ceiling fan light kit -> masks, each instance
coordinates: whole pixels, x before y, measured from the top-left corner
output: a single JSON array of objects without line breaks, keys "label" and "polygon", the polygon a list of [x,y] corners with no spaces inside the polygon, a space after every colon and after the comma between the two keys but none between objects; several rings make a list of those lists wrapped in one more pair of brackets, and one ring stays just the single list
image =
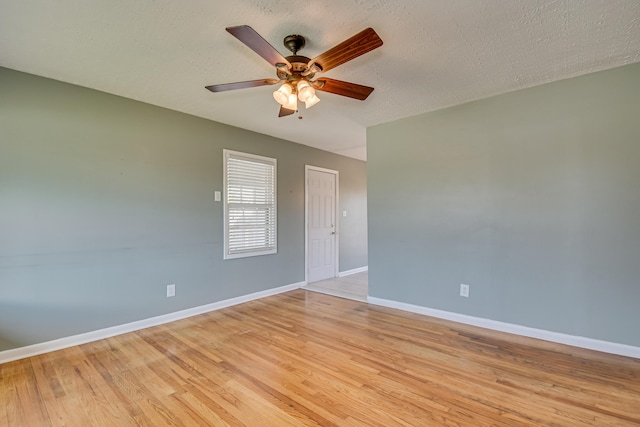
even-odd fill
[{"label": "ceiling fan light kit", "polygon": [[296,85],[294,86],[290,83],[285,83],[278,89],[274,91],[273,96],[276,101],[287,110],[297,111],[297,100],[305,103],[305,108],[308,109],[317,104],[320,100],[317,96],[313,87],[309,81],[303,78],[297,81]]},{"label": "ceiling fan light kit", "polygon": [[365,100],[375,88],[328,78],[320,78],[313,80],[316,74],[327,71],[381,46],[383,42],[371,27],[364,30],[313,59],[296,54],[307,44],[303,36],[297,35],[290,35],[284,38],[284,46],[293,53],[285,58],[254,30],[247,25],[226,28],[227,31],[275,67],[278,79],[269,78],[257,80],[206,86],[211,92],[216,92],[283,83],[273,94],[274,99],[281,105],[279,117],[290,115],[298,111],[298,101],[305,103],[305,108],[309,109],[321,101],[315,91],[323,91],[359,100]]},{"label": "ceiling fan light kit", "polygon": [[315,96],[315,90],[306,79],[302,79],[298,81],[297,86],[298,99],[301,101],[306,103],[308,100]]},{"label": "ceiling fan light kit", "polygon": [[274,91],[273,96],[276,101],[281,105],[285,105],[289,100],[289,95],[291,95],[293,90],[291,85],[287,83],[284,83],[278,90]]},{"label": "ceiling fan light kit", "polygon": [[297,99],[296,94],[291,93],[288,97],[288,99],[286,103],[281,105],[286,109],[296,111],[297,111]]},{"label": "ceiling fan light kit", "polygon": [[305,108],[308,109],[320,102],[320,99],[315,95],[309,99],[305,102]]}]

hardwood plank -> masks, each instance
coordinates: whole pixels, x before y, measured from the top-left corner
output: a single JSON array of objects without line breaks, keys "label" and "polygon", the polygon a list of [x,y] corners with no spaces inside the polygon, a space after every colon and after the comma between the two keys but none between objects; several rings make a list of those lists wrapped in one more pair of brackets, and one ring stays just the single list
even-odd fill
[{"label": "hardwood plank", "polygon": [[161,425],[272,426],[574,426],[640,426],[640,361],[487,330],[316,293],[297,290],[183,320],[23,360],[0,365],[0,426],[65,426],[80,425],[157,426]]},{"label": "hardwood plank", "polygon": [[42,398],[40,394],[34,373],[28,360],[26,362],[18,361],[0,365],[0,376],[2,383],[0,395],[4,413],[0,420],[7,423],[7,425],[23,425],[28,426],[32,425],[43,426],[51,425],[47,411],[45,406],[41,405]]}]

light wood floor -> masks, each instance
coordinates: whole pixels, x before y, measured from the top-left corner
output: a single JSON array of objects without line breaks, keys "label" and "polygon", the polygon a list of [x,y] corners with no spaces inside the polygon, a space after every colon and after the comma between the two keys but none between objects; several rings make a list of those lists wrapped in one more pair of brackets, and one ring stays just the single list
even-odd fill
[{"label": "light wood floor", "polygon": [[298,290],[179,321],[23,360],[0,365],[0,426],[155,426],[170,425],[203,426],[520,426],[640,426],[640,360],[598,353],[530,339],[521,338],[303,290]]},{"label": "light wood floor", "polygon": [[338,277],[311,283],[304,286],[303,288],[308,290],[360,301],[367,301],[368,291],[368,272],[363,272],[342,277]]}]

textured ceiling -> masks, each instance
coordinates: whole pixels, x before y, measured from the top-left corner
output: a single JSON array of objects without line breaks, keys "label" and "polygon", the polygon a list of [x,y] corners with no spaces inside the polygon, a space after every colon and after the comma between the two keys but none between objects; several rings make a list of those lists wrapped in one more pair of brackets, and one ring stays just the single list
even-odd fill
[{"label": "textured ceiling", "polygon": [[[415,0],[393,1],[360,0],[288,0],[185,1],[163,0],[0,0],[0,66],[76,84],[362,159],[366,156],[366,127],[502,93],[640,61],[640,0]],[[308,45],[299,53],[312,58],[365,28],[372,26],[384,41],[383,47],[327,72],[324,76],[375,87],[373,94],[364,102],[320,92],[321,102],[299,120],[294,116],[277,118],[278,106],[272,97],[273,87],[262,87],[214,94],[204,89],[204,85],[276,77],[270,65],[224,30],[227,26],[249,24],[284,55],[288,54],[281,41],[288,33],[305,35]]]}]

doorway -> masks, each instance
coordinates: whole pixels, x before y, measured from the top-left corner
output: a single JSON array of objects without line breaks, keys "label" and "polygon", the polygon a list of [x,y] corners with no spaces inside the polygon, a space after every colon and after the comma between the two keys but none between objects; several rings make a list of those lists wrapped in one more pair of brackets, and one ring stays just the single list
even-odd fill
[{"label": "doorway", "polygon": [[305,165],[305,184],[306,262],[306,282],[310,283],[333,278],[337,276],[339,255],[338,247],[339,229],[337,221],[338,195],[338,171]]},{"label": "doorway", "polygon": [[363,271],[351,274],[330,279],[323,280],[305,285],[303,289],[349,299],[365,302],[368,300],[368,271]]}]

